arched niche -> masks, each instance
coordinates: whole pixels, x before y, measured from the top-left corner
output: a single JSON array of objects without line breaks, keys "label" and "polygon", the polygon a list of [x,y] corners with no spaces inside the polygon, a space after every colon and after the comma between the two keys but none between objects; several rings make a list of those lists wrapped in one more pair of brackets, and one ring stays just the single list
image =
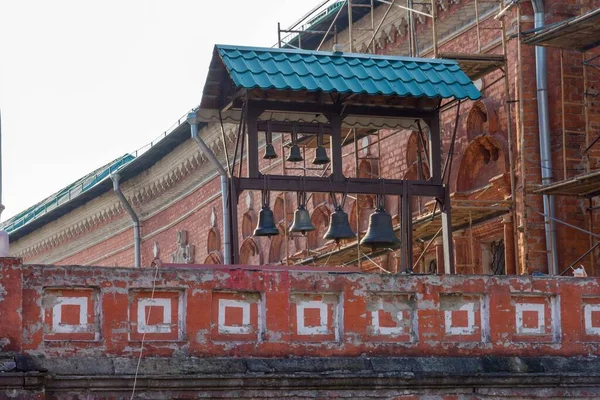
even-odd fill
[{"label": "arched niche", "polygon": [[377,164],[376,160],[366,159],[362,159],[359,164],[359,168],[358,175],[359,178],[369,178],[373,179],[378,177],[378,171]]},{"label": "arched niche", "polygon": [[204,261],[205,266],[206,265],[222,265],[223,263],[221,253],[217,251],[214,251],[209,254]]},{"label": "arched niche", "polygon": [[320,204],[326,203],[330,201],[330,197],[328,193],[322,193],[314,192],[316,193],[312,193],[312,199],[311,197],[313,208],[317,208]]},{"label": "arched niche", "polygon": [[486,98],[476,101],[469,111],[466,121],[466,125],[467,137],[470,142],[482,134],[492,134],[497,132],[499,128],[498,116],[495,110],[495,104],[491,98]]},{"label": "arched niche", "polygon": [[284,231],[286,226],[281,222],[277,227],[279,231],[279,235],[273,236],[271,238],[271,242],[269,250],[268,263],[271,264],[281,264],[286,257],[286,244]]},{"label": "arched niche", "polygon": [[216,228],[212,227],[209,231],[207,237],[207,253],[209,254],[213,252],[221,250],[220,249],[220,237]]},{"label": "arched niche", "polygon": [[358,228],[357,226],[356,203],[357,202],[353,202],[351,211],[349,217],[351,226],[354,230],[358,229],[362,234],[366,231],[368,227],[370,215],[374,212],[375,208],[375,196],[369,195],[359,195],[358,200],[360,207],[359,211]]},{"label": "arched niche", "polygon": [[477,137],[470,142],[462,157],[459,168],[456,187],[458,192],[469,192],[488,185],[491,178],[498,176],[507,172],[507,161],[503,143],[498,137],[485,134]]},{"label": "arched niche", "polygon": [[245,213],[242,217],[242,238],[245,239],[252,236],[254,228],[255,228],[255,216],[254,212],[251,210]]},{"label": "arched niche", "polygon": [[253,237],[249,237],[244,240],[240,248],[240,264],[251,265],[262,265],[262,256],[258,245]]},{"label": "arched niche", "polygon": [[418,161],[419,148],[421,151],[421,158],[424,165],[427,161],[425,148],[422,146],[429,146],[429,128],[426,126],[422,126],[423,132],[423,138],[422,140],[424,143],[419,144],[419,140],[420,132],[415,130],[411,131],[410,135],[407,141],[406,148],[405,158],[407,167],[415,165]]},{"label": "arched niche", "polygon": [[[413,196],[411,204],[412,210],[412,215],[418,215],[422,213],[423,209],[423,204],[426,204],[432,198],[427,198],[423,197]],[[418,170],[417,161],[409,167],[404,176],[403,180],[418,180]],[[430,177],[430,172],[427,165],[423,164],[422,169],[423,179],[428,180]]]},{"label": "arched niche", "polygon": [[276,224],[284,220],[285,217],[284,212],[284,203],[283,194],[282,194],[278,196],[277,197],[273,206],[273,212],[274,220]]},{"label": "arched niche", "polygon": [[315,226],[315,230],[307,233],[308,247],[313,249],[321,247],[327,242],[323,238],[329,227],[329,219],[331,211],[327,204],[322,204],[316,208],[313,212],[311,216],[311,223]]}]

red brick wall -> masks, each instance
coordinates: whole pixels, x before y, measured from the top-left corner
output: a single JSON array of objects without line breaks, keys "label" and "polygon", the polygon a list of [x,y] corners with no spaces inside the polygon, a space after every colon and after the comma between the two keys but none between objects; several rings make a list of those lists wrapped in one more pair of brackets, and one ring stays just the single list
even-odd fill
[{"label": "red brick wall", "polygon": [[[518,240],[518,265],[515,272],[548,271],[543,218],[535,212],[543,209],[541,196],[532,194],[532,190],[540,184],[539,149],[534,47],[521,45],[521,57],[519,61],[517,39],[512,35],[507,45],[508,71],[510,93],[506,95],[503,80],[494,83],[502,74],[497,71],[483,78],[483,86],[487,86],[482,103],[466,101],[461,104],[456,141],[449,182],[451,190],[466,190],[460,197],[466,199],[504,200],[510,196],[506,99],[511,100],[511,123],[516,184],[514,225]],[[142,216],[142,265],[147,266],[152,262],[154,242],[158,243],[162,262],[168,262],[176,247],[177,230],[187,230],[190,244],[195,246],[195,262],[203,262],[208,259],[207,238],[212,227],[209,222],[214,208],[217,232],[221,232],[220,182],[216,178],[182,199],[174,200],[168,208],[154,215]],[[411,168],[415,149],[407,145],[412,132],[404,131],[391,135],[394,130],[381,130],[382,143],[370,145],[369,156],[379,159],[367,162],[374,173],[386,178],[401,178],[415,172]],[[110,266],[133,264],[133,234],[130,229],[107,237],[103,241],[65,258],[57,260],[57,264],[96,264]],[[563,179],[562,112],[560,76],[560,51],[548,49],[548,73],[554,180]],[[564,57],[565,87],[565,118],[567,130],[584,131],[585,112],[581,105],[584,96],[581,54],[566,51]],[[586,171],[588,163],[593,170],[600,159],[600,145],[593,146],[588,161],[582,157],[586,139],[584,134],[566,133],[566,157],[578,160],[567,160],[567,178]],[[560,269],[565,268],[591,246],[588,235],[557,224],[557,240],[560,245],[559,257]],[[588,201],[557,196],[556,216],[583,229],[598,226],[600,216],[595,212],[591,222],[587,211]],[[253,262],[278,263],[281,246],[286,243],[283,239],[253,238],[255,244],[246,243],[245,251],[256,246],[261,254],[254,257]],[[481,22],[480,36],[483,52],[496,54],[501,53],[499,21],[489,18]],[[440,43],[440,52],[477,52],[477,35],[474,27],[449,40]],[[474,249],[479,249],[488,238],[504,229],[498,218],[475,228],[478,232],[457,232],[457,240],[462,242],[464,237],[475,237]],[[242,221],[244,214],[250,215],[248,226],[255,226],[260,206],[260,192],[251,194],[251,210],[246,205],[246,193],[241,194],[238,209],[239,243],[243,246]],[[579,2],[546,1],[548,23],[568,17],[578,10]],[[589,141],[596,138],[600,124],[600,104],[595,96],[588,97]],[[455,108],[442,113],[443,149],[445,158],[455,124]],[[406,36],[395,35],[395,41],[377,49],[379,53],[396,54],[405,48]],[[521,30],[533,29],[533,11],[529,2],[522,2],[521,7]],[[343,170],[347,177],[356,175],[352,145],[346,146]],[[298,254],[307,247],[306,238],[295,238],[287,241],[289,255]],[[504,17],[508,34],[515,33],[517,29],[517,8],[513,7]],[[442,22],[463,7],[473,7],[472,1],[460,1],[438,15]],[[600,73],[588,66],[589,91],[592,95],[600,83]],[[599,250],[594,261],[590,256],[581,261],[589,274],[598,274],[597,262],[600,258]],[[282,173],[280,159],[272,161],[261,160],[261,168],[270,168],[269,173]],[[499,159],[487,162],[484,147],[492,143],[500,153]],[[288,193],[286,204],[288,224],[296,207],[294,195]],[[473,264],[470,254],[458,251],[455,263],[463,265]],[[354,201],[350,198],[345,206],[356,229],[357,221],[353,211]],[[416,24],[422,38],[430,34],[430,23]],[[489,121],[477,126],[477,110],[480,106]],[[398,199],[389,198],[387,202],[390,213],[396,215]],[[129,218],[124,212],[103,224],[114,224]],[[492,178],[492,189],[483,184],[496,175],[503,175],[503,183]],[[362,213],[359,223],[364,229],[369,213],[368,209]],[[600,6],[600,1],[580,2],[587,8]],[[307,167],[311,167],[312,151],[307,151]],[[310,200],[308,207],[311,214],[318,204]],[[271,193],[271,204],[273,208],[279,193]],[[322,241],[311,238],[312,247],[322,245]],[[275,147],[281,158],[280,142],[276,140]],[[59,244],[69,248],[72,240]],[[296,170],[286,172],[293,175],[302,173]],[[473,270],[480,273],[484,270],[481,266]],[[185,178],[201,181],[197,176]],[[367,152],[362,150],[360,157],[365,157]],[[220,257],[213,254],[212,262]],[[437,250],[431,247],[430,256]],[[177,185],[170,192],[177,192]],[[506,258],[513,258],[507,251]],[[586,57],[595,55],[589,51]],[[372,144],[376,136],[370,136]]]},{"label": "red brick wall", "polygon": [[[141,337],[145,338],[144,357],[171,356],[182,352],[188,356],[357,356],[361,355],[444,356],[527,356],[544,355],[567,356],[596,354],[600,338],[600,280],[593,278],[553,278],[523,277],[360,275],[352,268],[287,268],[225,267],[211,268],[198,266],[151,269],[39,266],[21,266],[13,260],[2,260],[0,271],[0,315],[0,350],[48,357],[81,356],[113,356],[138,357]],[[15,316],[22,309],[22,326]]]}]

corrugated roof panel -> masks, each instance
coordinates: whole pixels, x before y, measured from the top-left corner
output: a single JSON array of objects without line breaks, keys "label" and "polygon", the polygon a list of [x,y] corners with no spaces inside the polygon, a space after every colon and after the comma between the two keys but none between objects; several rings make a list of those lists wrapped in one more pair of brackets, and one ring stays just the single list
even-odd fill
[{"label": "corrugated roof panel", "polygon": [[426,59],[373,55],[324,52],[302,50],[280,49],[217,45],[218,54],[236,86],[250,88],[317,91],[377,95],[385,95],[439,98],[478,99],[481,95],[472,82],[454,60]]}]

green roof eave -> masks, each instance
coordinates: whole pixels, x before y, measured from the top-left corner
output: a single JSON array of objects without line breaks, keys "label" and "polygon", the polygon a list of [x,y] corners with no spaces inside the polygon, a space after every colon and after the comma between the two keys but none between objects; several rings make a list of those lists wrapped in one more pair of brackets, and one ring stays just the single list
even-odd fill
[{"label": "green roof eave", "polygon": [[227,72],[236,87],[248,89],[258,88],[264,90],[296,90],[407,97],[421,97],[447,99],[452,98],[477,100],[482,96],[467,75],[463,72],[455,60],[415,58],[380,55],[289,49],[280,49],[222,45],[216,45],[215,49]]}]

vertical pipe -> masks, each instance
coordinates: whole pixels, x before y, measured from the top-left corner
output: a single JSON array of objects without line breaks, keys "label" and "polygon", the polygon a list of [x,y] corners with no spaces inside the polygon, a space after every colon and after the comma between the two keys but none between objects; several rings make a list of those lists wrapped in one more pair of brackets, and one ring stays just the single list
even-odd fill
[{"label": "vertical pipe", "polygon": [[[359,196],[360,195],[356,194],[355,212],[357,224],[357,248],[358,264],[358,268],[361,269],[361,261],[360,242],[361,238],[360,225],[360,205]],[[356,128],[352,128],[354,132],[354,140],[353,145],[354,143],[355,167],[355,175],[357,179],[359,176],[358,147],[356,132]]]},{"label": "vertical pipe", "polygon": [[407,8],[409,8],[406,13],[408,18],[408,23],[409,45],[409,54],[410,58],[415,56],[414,45],[414,29],[413,14],[411,10],[412,10],[412,0],[407,0]]},{"label": "vertical pipe", "polygon": [[[553,172],[550,138],[549,109],[548,98],[546,47],[536,46],[535,49],[538,116],[541,168],[542,184],[548,184],[552,182],[552,170]],[[554,196],[543,195],[543,199],[545,219],[545,229],[548,271],[554,275],[558,275],[558,260],[555,223],[553,222],[555,205]],[[538,29],[545,25],[545,14],[543,0],[532,0],[535,28]]]},{"label": "vertical pipe", "polygon": [[438,51],[437,30],[436,22],[437,16],[437,8],[436,4],[437,4],[436,0],[431,0],[432,10],[432,24],[433,46],[433,54],[434,58],[438,58]]},{"label": "vertical pipe", "polygon": [[[478,0],[475,0],[474,3],[475,10],[476,26],[477,42],[478,54],[481,53],[481,43],[480,30],[479,17],[479,13]],[[500,10],[502,7],[502,3],[500,3]]]},{"label": "vertical pipe", "polygon": [[188,114],[187,119],[191,129],[191,137],[198,145],[201,150],[216,168],[220,176],[220,180],[222,195],[222,207],[223,241],[223,261],[225,265],[231,264],[231,249],[232,245],[231,238],[231,218],[229,204],[229,198],[230,194],[229,189],[229,181],[227,172],[218,160],[215,155],[198,134],[198,126],[195,111]]},{"label": "vertical pipe", "polygon": [[563,51],[561,48],[560,53],[560,63],[561,85],[561,104],[562,140],[563,150],[562,148],[563,156],[563,179],[567,179],[567,168],[566,133],[565,129],[566,125],[565,116],[565,103],[564,80],[564,58]]},{"label": "vertical pipe", "polygon": [[348,0],[348,5],[347,3],[348,11],[348,27],[349,47],[349,52],[352,53],[353,51],[353,38],[352,31],[353,27],[352,8],[352,0]]},{"label": "vertical pipe", "polygon": [[134,258],[135,268],[141,268],[141,245],[140,224],[139,219],[129,202],[127,200],[120,188],[120,176],[117,172],[110,175],[113,182],[113,187],[114,191],[119,198],[123,206],[130,216],[132,220],[133,225],[134,241]]}]

